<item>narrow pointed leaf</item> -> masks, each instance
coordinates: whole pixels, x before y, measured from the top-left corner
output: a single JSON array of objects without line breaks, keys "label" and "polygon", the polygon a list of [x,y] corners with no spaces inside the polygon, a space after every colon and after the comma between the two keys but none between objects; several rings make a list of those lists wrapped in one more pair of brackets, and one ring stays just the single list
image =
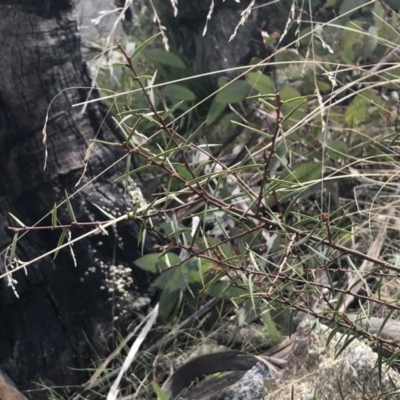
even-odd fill
[{"label": "narrow pointed leaf", "polygon": [[9,214],[18,224],[19,225],[22,227],[26,227],[26,225],[21,222],[16,216],[9,212]]},{"label": "narrow pointed leaf", "polygon": [[162,32],[159,32],[146,40],[137,47],[131,55],[131,59],[132,59],[137,55],[146,47],[158,37],[161,33]]},{"label": "narrow pointed leaf", "polygon": [[68,192],[65,189],[65,194],[66,198],[67,208],[70,215],[71,219],[73,222],[77,222],[76,218],[75,217],[72,205],[69,198]]},{"label": "narrow pointed leaf", "polygon": [[57,225],[57,205],[55,202],[54,204],[51,216],[52,218],[52,226],[54,229]]},{"label": "narrow pointed leaf", "polygon": [[18,232],[14,234],[12,243],[11,248],[10,254],[10,258],[13,259],[15,255],[17,242],[18,240]]},{"label": "narrow pointed leaf", "polygon": [[56,247],[56,251],[55,251],[53,259],[55,259],[56,258],[58,254],[60,249],[59,248],[64,242],[64,241],[67,236],[68,230],[63,230],[61,234]]}]

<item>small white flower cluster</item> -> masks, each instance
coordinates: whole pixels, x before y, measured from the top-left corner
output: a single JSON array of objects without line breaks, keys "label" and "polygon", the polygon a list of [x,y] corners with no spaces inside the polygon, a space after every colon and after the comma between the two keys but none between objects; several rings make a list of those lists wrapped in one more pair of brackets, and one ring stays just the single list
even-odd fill
[{"label": "small white flower cluster", "polygon": [[142,192],[140,188],[137,185],[136,187],[130,190],[129,193],[134,204],[139,203],[140,207],[146,207],[148,204],[144,197]]},{"label": "small white flower cluster", "polygon": [[127,289],[133,285],[133,280],[131,276],[132,269],[128,267],[124,267],[123,265],[114,265],[109,267],[109,276],[106,280],[109,286],[108,290],[110,293],[114,291],[119,295],[125,298],[129,297],[129,293],[128,293]]},{"label": "small white flower cluster", "polygon": [[[107,290],[110,294],[114,296],[109,299],[110,301],[115,300],[115,295],[125,299],[129,298],[129,293],[127,289],[132,286],[134,282],[132,276],[132,269],[128,267],[121,265],[115,265],[109,266],[102,261],[95,259],[99,263],[98,265],[101,271],[105,277],[104,281],[104,285],[100,286],[100,290]],[[90,266],[85,273],[85,276],[96,273],[98,267],[94,266]],[[83,282],[86,280],[82,277],[79,281]]]}]

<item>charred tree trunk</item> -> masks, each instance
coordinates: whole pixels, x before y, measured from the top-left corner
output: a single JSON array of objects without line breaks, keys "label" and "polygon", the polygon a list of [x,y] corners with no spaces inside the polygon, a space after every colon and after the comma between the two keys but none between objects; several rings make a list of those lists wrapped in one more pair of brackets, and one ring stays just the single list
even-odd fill
[{"label": "charred tree trunk", "polygon": [[[179,43],[179,48],[183,49],[185,60],[190,63],[193,74],[198,74],[226,70],[225,75],[232,77],[236,76],[236,72],[229,71],[230,68],[248,65],[253,56],[262,60],[272,53],[272,49],[265,46],[261,31],[271,34],[278,32],[283,33],[292,1],[288,0],[282,0],[268,4],[261,0],[252,1],[248,0],[239,2],[231,1],[216,0],[210,10],[210,2],[191,0],[178,2],[176,6],[176,16],[171,2],[166,2],[162,0],[156,0],[157,7],[162,21],[168,28],[167,33],[174,38],[173,43]],[[243,11],[251,4],[253,5],[244,24],[239,24]],[[210,77],[212,92],[217,86],[217,81],[220,75],[214,75]],[[292,31],[285,41],[294,39]],[[207,19],[210,13],[212,18]]]},{"label": "charred tree trunk", "polygon": [[[109,236],[97,235],[73,245],[77,267],[69,251],[61,250],[57,258],[47,257],[14,275],[17,298],[5,275],[11,268],[3,251],[10,245],[13,235],[8,228],[16,223],[9,216],[10,211],[28,226],[35,224],[65,198],[64,191],[72,194],[83,171],[85,154],[93,138],[118,142],[112,122],[107,117],[107,110],[99,103],[92,104],[83,111],[72,104],[86,100],[91,81],[86,65],[81,56],[79,31],[73,13],[73,0],[0,0],[0,68],[2,75],[0,82],[0,246],[2,253],[0,264],[0,366],[22,388],[32,387],[34,382],[41,380],[50,385],[68,385],[81,382],[88,377],[77,369],[85,368],[94,357],[93,349],[97,351],[103,347],[116,325],[121,329],[134,319],[146,303],[140,296],[148,292],[150,281],[148,276],[134,269],[133,262],[140,254],[138,247],[139,227],[132,222],[125,222],[108,231]],[[133,208],[133,202],[122,186],[113,179],[123,173],[125,166],[122,161],[92,182],[93,178],[105,170],[124,154],[120,149],[95,144],[92,150],[80,190],[71,200],[77,221],[93,221],[106,219],[94,205],[102,207],[115,215]],[[22,260],[30,260],[56,247],[61,231],[30,231],[19,240],[16,254]],[[44,171],[45,153],[42,131],[48,107],[53,99],[49,111],[46,143],[48,152],[47,166]],[[71,219],[64,204],[57,213],[60,223],[70,223]],[[51,219],[48,215],[40,224],[51,225]],[[82,228],[72,232],[73,237],[84,232]]]},{"label": "charred tree trunk", "polygon": [[[216,71],[226,70],[223,74],[232,78],[236,76],[237,72],[229,71],[230,68],[248,65],[252,58],[265,59],[273,53],[278,43],[278,38],[283,35],[279,48],[292,43],[300,36],[295,32],[299,27],[297,20],[304,20],[300,26],[301,30],[309,25],[310,18],[320,21],[327,21],[333,17],[333,8],[326,8],[323,1],[312,1],[311,14],[308,1],[302,5],[290,0],[266,1],[262,0],[226,1],[222,0],[208,1],[189,0],[178,1],[174,9],[171,1],[155,0],[157,10],[163,23],[167,28],[167,34],[173,38],[172,42],[183,54],[185,60],[194,75]],[[218,87],[217,82],[221,74],[214,74],[209,80],[212,85],[204,85],[204,79],[197,89],[201,91],[201,87],[209,91],[207,95]],[[277,38],[275,43],[268,45],[264,43],[262,32]],[[291,14],[292,6],[294,7],[294,20]],[[267,67],[265,72],[271,73]]]}]

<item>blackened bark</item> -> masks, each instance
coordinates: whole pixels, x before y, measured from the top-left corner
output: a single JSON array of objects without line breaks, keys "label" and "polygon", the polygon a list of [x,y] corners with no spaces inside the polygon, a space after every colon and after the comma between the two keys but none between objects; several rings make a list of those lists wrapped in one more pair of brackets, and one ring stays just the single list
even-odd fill
[{"label": "blackened bark", "polygon": [[[210,11],[210,2],[192,0],[182,1],[177,3],[178,15],[174,17],[171,2],[166,2],[162,0],[157,0],[157,9],[161,15],[161,19],[168,29],[167,33],[174,36],[175,41],[181,39],[180,45],[187,60],[193,62],[190,66],[195,74],[205,73],[232,68],[242,65],[247,65],[252,57],[264,58],[268,56],[270,50],[265,47],[261,33],[261,29],[271,34],[275,32],[283,32],[292,0],[284,0],[266,5],[264,1],[256,0],[253,9],[249,15],[246,23],[240,26],[234,38],[230,41],[231,37],[239,23],[242,11],[250,4],[250,0],[240,2],[217,0],[213,2],[214,6],[210,19],[207,21],[207,17]],[[219,75],[215,75],[210,78],[214,91]],[[236,76],[236,72],[227,72],[223,74],[232,77]],[[291,31],[286,40],[294,39]],[[207,22],[207,28],[204,35],[206,23]]]},{"label": "blackened bark", "polygon": [[[50,385],[69,385],[84,381],[86,375],[76,369],[86,368],[97,350],[102,349],[115,325],[115,317],[119,317],[121,329],[134,318],[146,302],[141,296],[148,290],[150,281],[148,276],[134,268],[133,261],[140,256],[137,242],[139,227],[132,222],[125,222],[109,230],[109,236],[97,235],[73,245],[78,264],[75,268],[70,251],[62,250],[56,259],[48,257],[27,268],[26,273],[21,271],[14,274],[17,299],[4,274],[11,269],[4,257],[4,250],[11,244],[12,234],[7,227],[15,224],[8,213],[13,213],[26,225],[33,225],[49,212],[55,204],[64,199],[64,189],[73,194],[77,182],[83,171],[85,153],[93,138],[116,142],[115,131],[109,119],[105,119],[107,109],[96,103],[84,110],[71,106],[86,99],[91,80],[80,52],[80,39],[70,0],[26,0],[0,1],[0,173],[0,249],[3,253],[0,262],[0,338],[0,365],[20,388],[32,387],[33,382],[41,380]],[[71,199],[77,221],[93,221],[106,219],[93,204],[100,205],[116,215],[133,208],[133,202],[122,186],[114,182],[114,178],[123,173],[125,165],[120,163],[92,183],[91,179],[107,168],[124,154],[118,148],[94,145],[81,187],[88,184]],[[17,254],[21,260],[30,260],[57,246],[60,231],[31,231],[18,242]],[[45,156],[42,133],[47,109],[54,98],[50,108],[47,132],[48,167],[43,171]],[[66,208],[62,206],[57,214],[61,223],[72,222]],[[126,284],[112,291],[119,276]],[[41,224],[51,225],[51,217],[46,217]],[[78,229],[73,236],[83,233],[85,229]]]}]

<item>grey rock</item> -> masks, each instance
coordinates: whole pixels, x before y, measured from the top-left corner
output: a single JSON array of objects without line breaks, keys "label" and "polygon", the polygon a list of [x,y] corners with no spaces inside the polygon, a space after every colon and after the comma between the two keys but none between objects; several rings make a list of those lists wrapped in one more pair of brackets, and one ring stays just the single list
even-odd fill
[{"label": "grey rock", "polygon": [[264,382],[269,379],[273,378],[271,371],[263,363],[259,362],[255,366],[245,373],[239,381],[224,391],[218,396],[217,400],[247,400],[251,399],[258,400],[263,398],[266,393]]},{"label": "grey rock", "polygon": [[293,350],[288,362],[288,366],[277,377],[274,390],[264,399],[273,400],[291,400],[293,395],[296,400],[336,400],[369,398],[400,400],[400,392],[395,389],[400,387],[400,376],[398,372],[384,365],[379,372],[378,361],[378,356],[365,344],[359,340],[355,339],[337,356],[340,350],[351,337],[336,332],[330,343],[326,345],[328,337],[333,332],[330,328],[308,319],[300,323],[297,332],[297,336],[294,341]]}]

